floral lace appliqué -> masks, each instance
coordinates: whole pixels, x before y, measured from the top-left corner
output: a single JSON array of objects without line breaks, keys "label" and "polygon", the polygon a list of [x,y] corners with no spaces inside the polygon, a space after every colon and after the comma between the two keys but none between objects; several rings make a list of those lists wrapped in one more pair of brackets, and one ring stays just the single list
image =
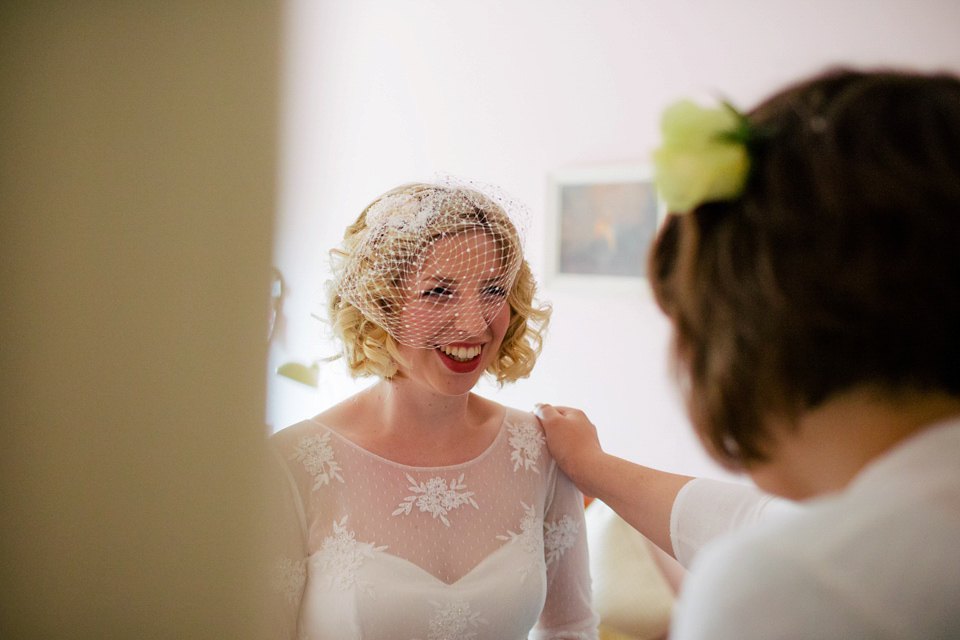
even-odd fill
[{"label": "floral lace appliqu\u00e9", "polygon": [[508,530],[508,535],[498,535],[497,538],[501,540],[513,541],[520,545],[522,549],[531,555],[531,562],[518,570],[521,575],[521,584],[525,581],[532,571],[543,563],[543,528],[541,520],[537,516],[535,507],[529,506],[522,502],[521,504],[525,511],[525,515],[521,518],[521,533],[518,534]]},{"label": "floral lace appliqu\u00e9", "polygon": [[386,546],[376,547],[371,543],[358,542],[355,538],[355,532],[346,530],[346,522],[349,516],[344,516],[339,523],[334,522],[334,535],[325,537],[318,555],[323,571],[323,579],[325,586],[337,586],[342,592],[354,587],[366,595],[373,596],[373,585],[357,580],[357,573],[366,558],[372,558],[374,553],[385,550]]},{"label": "floral lace appliqu\u00e9", "polygon": [[302,592],[306,581],[306,560],[297,561],[287,557],[279,557],[273,565],[271,574],[271,587],[274,592],[283,595],[288,602],[295,603]]},{"label": "floral lace appliqu\u00e9", "polygon": [[514,472],[522,466],[525,470],[530,470],[539,473],[536,463],[540,456],[542,447],[546,442],[545,437],[535,424],[527,422],[514,425],[508,423],[507,427],[510,434],[509,443],[514,449],[511,455],[511,459],[514,463]]},{"label": "floral lace appliqu\u00e9", "polygon": [[469,604],[461,599],[442,605],[433,601],[429,603],[437,608],[436,613],[430,623],[430,629],[429,640],[469,640],[477,636],[477,629],[480,624],[489,624],[486,620],[481,617],[479,613],[471,613]]},{"label": "floral lace appliqu\u00e9", "polygon": [[334,449],[328,444],[330,433],[303,436],[295,447],[295,453],[289,457],[302,463],[307,471],[317,478],[312,490],[316,490],[322,486],[328,484],[332,478],[345,482],[339,473],[341,469],[339,465],[334,459]]},{"label": "floral lace appliqu\u00e9", "polygon": [[574,545],[579,526],[569,515],[564,515],[561,519],[555,522],[544,522],[544,545],[546,556],[546,566],[561,558],[565,551]]},{"label": "floral lace appliqu\u00e9", "polygon": [[439,518],[449,528],[450,523],[446,516],[450,511],[468,503],[479,510],[478,503],[473,499],[474,491],[463,491],[467,486],[463,483],[464,473],[448,485],[445,479],[438,477],[419,483],[407,473],[407,478],[411,485],[409,489],[415,493],[405,499],[391,515],[409,515],[415,504],[421,512],[430,512],[434,518]]}]

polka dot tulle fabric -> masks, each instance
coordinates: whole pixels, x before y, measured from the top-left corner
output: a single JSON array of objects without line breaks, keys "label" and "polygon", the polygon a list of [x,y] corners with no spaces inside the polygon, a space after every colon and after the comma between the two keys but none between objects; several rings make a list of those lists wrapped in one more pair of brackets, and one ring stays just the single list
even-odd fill
[{"label": "polka dot tulle fabric", "polygon": [[284,525],[286,546],[274,560],[274,591],[280,601],[292,637],[390,639],[470,638],[503,640],[533,638],[596,638],[596,619],[591,608],[582,496],[556,466],[548,452],[540,426],[530,414],[508,409],[497,437],[481,455],[463,464],[440,467],[415,467],[394,463],[367,451],[316,421],[309,420],[280,432],[272,438],[282,481],[278,485],[289,508],[276,522]]}]

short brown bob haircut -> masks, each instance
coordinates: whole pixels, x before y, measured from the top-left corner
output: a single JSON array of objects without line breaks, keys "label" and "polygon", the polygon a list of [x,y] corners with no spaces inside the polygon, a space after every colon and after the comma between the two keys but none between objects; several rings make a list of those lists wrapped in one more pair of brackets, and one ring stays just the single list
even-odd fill
[{"label": "short brown bob haircut", "polygon": [[[387,379],[397,375],[398,364],[403,362],[396,341],[384,327],[370,319],[338,293],[338,281],[348,273],[355,273],[372,262],[364,253],[366,245],[361,242],[368,232],[367,215],[371,208],[390,196],[408,196],[420,198],[455,189],[462,193],[465,188],[425,183],[411,183],[399,186],[381,195],[366,207],[354,223],[347,227],[341,247],[330,252],[333,280],[327,284],[327,301],[331,328],[341,344],[340,353],[333,358],[344,357],[350,374],[354,377],[377,376]],[[519,237],[515,231],[506,234],[498,232],[494,228],[513,227],[505,211],[493,200],[476,191],[469,190],[471,203],[483,203],[478,210],[474,204],[466,209],[449,211],[469,229],[476,230],[478,221],[495,218],[498,224],[490,226],[490,231],[503,251],[505,264],[520,259],[519,271],[507,295],[507,303],[510,309],[510,321],[497,355],[485,372],[501,385],[529,376],[539,355],[551,312],[549,304],[535,304],[536,283],[527,262],[523,257]],[[378,305],[392,314],[400,314],[403,295],[400,289],[404,274],[398,271],[389,278],[368,278],[364,295],[375,297]],[[458,222],[454,221],[451,227],[429,229],[436,236],[456,230]],[[396,238],[389,241],[400,243],[404,239]]]},{"label": "short brown bob haircut", "polygon": [[901,393],[935,391],[960,396],[960,80],[952,75],[886,70],[864,72],[839,68],[790,87],[762,103],[746,116],[756,139],[748,147],[752,165],[744,193],[735,201],[704,203],[687,215],[670,215],[653,245],[648,270],[658,303],[672,321],[674,331],[674,364],[696,431],[712,456],[735,470],[768,459],[770,417],[795,424],[800,415],[844,391],[862,387],[892,398]]}]

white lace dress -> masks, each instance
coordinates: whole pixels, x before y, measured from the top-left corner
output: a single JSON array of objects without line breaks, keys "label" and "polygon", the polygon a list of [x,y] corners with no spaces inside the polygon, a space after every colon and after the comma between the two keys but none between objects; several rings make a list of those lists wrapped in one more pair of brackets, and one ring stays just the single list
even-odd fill
[{"label": "white lace dress", "polygon": [[496,440],[478,457],[466,463],[441,467],[414,467],[395,463],[367,451],[315,421],[308,420],[278,432],[271,440],[281,467],[281,512],[276,515],[285,547],[275,563],[274,586],[282,611],[277,624],[281,637],[320,639],[409,640],[517,640],[529,638],[596,639],[598,619],[592,611],[582,496],[550,457],[538,421],[530,414],[508,409]]}]

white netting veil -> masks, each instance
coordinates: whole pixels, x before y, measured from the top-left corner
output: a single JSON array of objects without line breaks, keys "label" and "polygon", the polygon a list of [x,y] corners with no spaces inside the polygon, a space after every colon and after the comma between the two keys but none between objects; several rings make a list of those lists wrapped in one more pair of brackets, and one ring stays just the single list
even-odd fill
[{"label": "white netting veil", "polygon": [[398,187],[377,198],[348,230],[342,248],[333,252],[333,288],[342,301],[355,306],[366,318],[386,330],[398,343],[417,348],[432,348],[480,337],[504,306],[523,262],[523,241],[529,222],[529,209],[498,187],[446,177],[434,183],[414,183]]}]

